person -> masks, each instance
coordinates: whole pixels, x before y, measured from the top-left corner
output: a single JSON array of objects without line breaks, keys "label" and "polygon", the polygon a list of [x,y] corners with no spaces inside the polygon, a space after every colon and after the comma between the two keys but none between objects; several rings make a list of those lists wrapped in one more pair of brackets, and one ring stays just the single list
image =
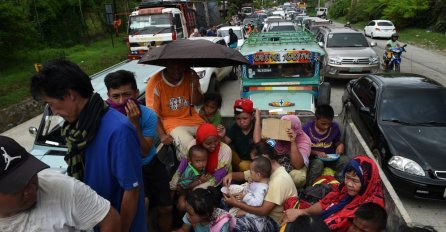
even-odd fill
[{"label": "person", "polygon": [[[224,202],[228,205],[239,208],[247,213],[256,215],[258,216],[253,216],[247,215],[238,219],[234,231],[265,231],[278,231],[283,209],[283,205],[286,199],[293,197],[297,197],[297,191],[292,179],[285,169],[277,161],[277,154],[273,147],[268,144],[267,142],[262,140],[254,145],[253,150],[250,155],[253,160],[260,156],[263,156],[270,159],[272,172],[268,183],[269,187],[263,201],[262,205],[257,207],[248,205],[243,202],[239,201],[234,197],[224,195]],[[230,173],[223,179],[223,183],[225,186],[229,186],[233,180],[236,181],[247,181],[251,179],[251,174],[249,170],[244,172],[234,172]]]},{"label": "person", "polygon": [[48,104],[53,114],[61,116],[65,120],[61,135],[65,140],[69,151],[65,157],[68,165],[67,174],[84,182],[100,195],[111,202],[111,205],[119,211],[122,224],[122,231],[147,231],[144,206],[144,194],[142,186],[141,153],[138,137],[135,128],[124,115],[114,110],[109,110],[108,106],[97,93],[93,93],[93,88],[90,78],[75,63],[60,59],[47,62],[41,71],[31,77],[31,94],[35,100],[42,100]]},{"label": "person", "polygon": [[208,30],[206,35],[212,37],[218,36],[217,35],[217,27],[214,25],[210,25],[210,29]]},{"label": "person", "polygon": [[248,24],[247,29],[247,33],[248,35],[252,33],[254,29],[253,22],[254,21],[250,21]]},{"label": "person", "polygon": [[400,46],[400,44],[398,40],[399,36],[399,34],[395,32],[395,33],[392,34],[390,40],[389,39],[386,43],[386,48],[385,48],[383,57],[385,66],[385,70],[389,69],[387,67],[389,63],[392,56],[392,49],[401,47]]},{"label": "person", "polygon": [[154,110],[157,114],[160,120],[157,129],[158,135],[162,143],[167,145],[173,143],[177,148],[177,156],[178,162],[187,155],[187,147],[193,139],[198,126],[204,122],[195,109],[193,105],[200,105],[202,101],[203,97],[200,87],[199,78],[195,71],[178,62],[168,62],[165,69],[153,75],[148,81],[146,89],[146,105]]},{"label": "person", "polygon": [[161,231],[170,231],[172,222],[171,214],[172,210],[172,199],[170,198],[169,177],[167,170],[157,157],[154,142],[158,120],[156,113],[151,109],[139,103],[137,99],[139,94],[134,73],[126,70],[118,70],[118,71],[107,74],[104,80],[107,90],[108,99],[106,101],[109,106],[126,115],[135,128],[137,133],[141,151],[143,155],[141,159],[141,162],[146,202],[146,207],[147,211],[150,203],[151,208],[156,207],[158,219],[157,222],[158,226]]},{"label": "person", "polygon": [[303,215],[298,217],[295,221],[285,224],[282,226],[280,232],[329,232],[331,231],[325,223],[320,217],[316,216]]},{"label": "person", "polygon": [[379,175],[378,167],[372,159],[364,155],[359,155],[350,160],[344,170],[344,183],[340,184],[338,189],[329,193],[320,201],[305,209],[289,209],[284,212],[283,221],[285,223],[293,221],[301,215],[320,215],[332,231],[347,231],[350,226],[355,213],[361,204],[372,202],[384,207],[384,198],[382,182]]},{"label": "person", "polygon": [[350,227],[347,232],[384,232],[386,228],[387,214],[384,208],[377,204],[370,202],[361,205],[356,212]]},{"label": "person", "polygon": [[232,28],[230,28],[229,31],[229,41],[228,46],[231,48],[237,48],[238,38],[236,34],[234,33]]},{"label": "person", "polygon": [[309,137],[303,132],[300,119],[295,115],[286,115],[282,116],[281,120],[287,120],[291,121],[291,128],[287,129],[287,133],[291,141],[282,141],[280,140],[276,142],[275,149],[279,156],[278,162],[282,165],[292,178],[297,188],[303,187],[306,183],[307,169],[309,162],[309,158],[311,150],[311,142]]},{"label": "person", "polygon": [[113,22],[113,26],[115,30],[115,34],[117,38],[119,35],[119,27],[121,26],[122,22],[122,20],[120,18],[116,17],[116,18]]},{"label": "person", "polygon": [[199,30],[200,35],[201,37],[205,37],[207,35],[207,31],[204,27],[200,27]]},{"label": "person", "polygon": [[[303,127],[303,131],[308,135],[311,140],[311,151],[310,162],[307,181],[308,185],[313,185],[315,179],[319,177],[322,174],[324,167],[329,167],[336,171],[336,179],[341,182],[343,177],[342,174],[344,167],[349,160],[347,156],[343,155],[345,148],[343,143],[341,140],[341,134],[339,126],[336,122],[333,121],[334,117],[334,110],[329,104],[316,106],[315,119],[307,123]],[[327,158],[327,154],[336,154],[340,156],[336,161],[325,162],[318,158]]]},{"label": "person", "polygon": [[196,37],[201,37],[201,35],[198,30],[197,28],[194,28],[193,34],[192,32],[190,36],[189,37],[189,38]]},{"label": "person", "polygon": [[219,127],[219,134],[223,141],[231,146],[233,155],[232,156],[232,168],[237,171],[244,171],[249,170],[249,167],[251,160],[249,153],[253,144],[259,142],[261,138],[260,111],[258,110],[254,113],[253,102],[249,99],[244,98],[235,100],[233,108],[234,108],[235,122],[229,129],[227,135],[224,127]]},{"label": "person", "polygon": [[205,94],[204,95],[203,106],[201,107],[199,111],[199,115],[203,118],[203,120],[216,126],[218,126],[222,124],[222,119],[220,111],[222,104],[222,98],[220,94],[215,92],[210,92]]},{"label": "person", "polygon": [[96,225],[103,231],[120,231],[121,223],[117,211],[111,206],[110,202],[100,196],[90,188],[81,182],[57,172],[45,170],[48,166],[30,154],[14,140],[5,136],[0,136],[0,152],[3,156],[0,160],[0,230],[4,232],[29,231],[81,231],[90,229]]},{"label": "person", "polygon": [[351,26],[350,22],[347,21],[345,25],[344,26],[344,27],[348,27],[351,28]]},{"label": "person", "polygon": [[[198,127],[196,134],[196,139],[190,142],[189,148],[197,144],[202,146],[206,149],[208,154],[207,158],[206,173],[209,173],[211,175],[208,179],[206,175],[206,182],[202,178],[201,184],[195,187],[202,188],[206,188],[209,186],[213,186],[215,187],[221,184],[222,179],[226,174],[232,170],[231,165],[231,150],[229,146],[220,141],[218,134],[217,128],[213,125],[208,123],[204,123]],[[187,165],[187,159],[182,159],[179,166],[177,170],[173,176],[170,185],[172,190],[175,190],[177,185],[179,176],[181,176],[185,169]]]},{"label": "person", "polygon": [[186,213],[183,218],[183,226],[175,232],[189,232],[192,226],[195,232],[213,231],[224,232],[232,231],[232,229],[235,225],[235,219],[227,212],[217,207],[221,196],[218,192],[218,190],[212,187],[208,187],[207,189],[198,188],[186,195]]}]

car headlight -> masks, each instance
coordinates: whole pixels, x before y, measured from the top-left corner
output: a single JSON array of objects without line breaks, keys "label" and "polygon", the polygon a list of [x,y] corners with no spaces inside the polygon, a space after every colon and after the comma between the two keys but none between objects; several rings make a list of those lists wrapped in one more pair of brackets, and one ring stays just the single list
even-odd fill
[{"label": "car headlight", "polygon": [[341,65],[342,63],[342,58],[338,57],[329,57],[329,64]]},{"label": "car headlight", "polygon": [[377,56],[373,57],[370,57],[369,60],[369,64],[379,64],[379,57]]},{"label": "car headlight", "polygon": [[392,156],[388,162],[388,166],[389,165],[394,168],[407,173],[420,176],[425,176],[425,172],[424,171],[420,165],[414,161],[400,156]]},{"label": "car headlight", "polygon": [[206,74],[206,71],[204,70],[200,70],[202,71],[196,71],[196,72],[200,79],[204,78]]}]

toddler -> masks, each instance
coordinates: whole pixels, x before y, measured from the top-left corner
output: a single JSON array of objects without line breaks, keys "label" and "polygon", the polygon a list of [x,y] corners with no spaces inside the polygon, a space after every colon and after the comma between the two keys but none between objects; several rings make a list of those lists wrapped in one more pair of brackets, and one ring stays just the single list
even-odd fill
[{"label": "toddler", "polygon": [[222,105],[222,98],[220,94],[215,92],[209,92],[211,93],[206,93],[204,96],[203,105],[199,112],[199,114],[205,121],[210,123],[216,126],[220,125],[222,122],[222,118],[220,113],[220,109]]}]

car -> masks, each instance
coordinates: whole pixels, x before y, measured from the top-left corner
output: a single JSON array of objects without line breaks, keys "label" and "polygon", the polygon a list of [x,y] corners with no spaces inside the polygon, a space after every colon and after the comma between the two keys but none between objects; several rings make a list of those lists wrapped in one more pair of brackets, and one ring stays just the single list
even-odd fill
[{"label": "car", "polygon": [[328,13],[328,8],[322,7],[318,7],[320,8],[316,8],[316,16],[319,17],[325,16],[326,17]]},{"label": "car", "polygon": [[268,23],[268,27],[266,28],[266,32],[279,32],[279,31],[283,32],[287,31],[291,32],[295,32],[297,30],[296,26],[293,22],[289,21],[277,21],[279,22],[274,22]]},{"label": "car", "polygon": [[238,50],[242,45],[244,42],[245,38],[245,34],[242,27],[240,26],[226,26],[219,28],[217,31],[217,37],[222,37],[224,38],[229,35],[229,29],[232,29],[235,34],[236,34],[238,38],[237,46]]},{"label": "car", "polygon": [[324,60],[324,67],[323,72],[325,77],[344,79],[351,79],[360,77],[370,73],[375,73],[379,71],[380,58],[372,48],[377,43],[373,42],[369,44],[363,33],[351,28],[345,27],[334,27],[320,26],[316,35],[316,39],[321,47],[323,47],[326,53]]},{"label": "car", "polygon": [[415,197],[446,200],[446,87],[422,75],[398,73],[384,73],[382,74],[371,74],[348,82],[342,98],[345,111],[355,124],[382,168],[387,177],[398,192]]},{"label": "car", "polygon": [[[229,66],[225,67],[218,68],[214,67],[193,67],[192,69],[196,71],[196,72],[200,78],[200,83],[202,93],[211,92],[218,92],[219,84],[222,80],[231,75],[236,75],[232,72],[233,70],[233,66]],[[193,37],[189,40],[206,40],[215,43],[220,44],[223,46],[227,46],[225,41],[223,37]],[[208,51],[211,52],[213,51]]]},{"label": "car", "polygon": [[391,21],[387,20],[371,20],[364,28],[364,34],[365,36],[369,36],[373,39],[374,38],[390,38],[392,34],[396,32],[396,29],[394,25]]},{"label": "car", "polygon": [[266,31],[270,24],[274,22],[286,21],[280,17],[282,16],[271,16],[267,17],[264,21],[262,31]]}]

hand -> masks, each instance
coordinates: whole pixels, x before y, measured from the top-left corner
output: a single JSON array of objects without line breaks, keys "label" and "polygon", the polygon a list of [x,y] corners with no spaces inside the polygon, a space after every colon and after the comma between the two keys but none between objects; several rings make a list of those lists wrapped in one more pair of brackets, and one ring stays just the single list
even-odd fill
[{"label": "hand", "polygon": [[172,136],[168,134],[162,134],[164,135],[160,135],[161,144],[162,143],[166,145],[167,145],[171,144],[174,140]]},{"label": "hand", "polygon": [[224,186],[225,186],[229,187],[232,181],[232,173],[228,173],[223,179],[222,181]]},{"label": "hand", "polygon": [[128,101],[125,107],[125,109],[127,116],[134,126],[137,127],[139,124],[139,118],[141,114],[140,110],[137,104],[132,100],[131,100],[129,101]]},{"label": "hand", "polygon": [[299,216],[304,215],[307,213],[303,210],[299,209],[289,209],[285,211],[284,211],[281,225],[286,223],[295,221]]},{"label": "hand", "polygon": [[224,126],[220,124],[220,125],[217,126],[217,129],[218,135],[220,138],[224,138],[226,133],[226,130]]},{"label": "hand", "polygon": [[317,152],[317,157],[322,158],[328,158],[327,154],[324,152]]},{"label": "hand", "polygon": [[289,128],[287,129],[287,133],[289,137],[291,142],[294,142],[296,140],[296,136],[297,136],[296,132]]},{"label": "hand", "polygon": [[339,144],[336,148],[336,154],[340,155],[344,153],[345,148],[343,143]]},{"label": "hand", "polygon": [[208,173],[205,174],[201,176],[200,177],[199,179],[201,183],[204,183],[208,181],[208,180],[213,176]]},{"label": "hand", "polygon": [[238,200],[233,196],[229,194],[223,194],[224,199],[223,199],[226,204],[231,206],[235,206],[238,202]]},{"label": "hand", "polygon": [[237,217],[242,217],[246,215],[248,213],[244,211],[240,209],[240,210],[237,211],[236,216]]}]

